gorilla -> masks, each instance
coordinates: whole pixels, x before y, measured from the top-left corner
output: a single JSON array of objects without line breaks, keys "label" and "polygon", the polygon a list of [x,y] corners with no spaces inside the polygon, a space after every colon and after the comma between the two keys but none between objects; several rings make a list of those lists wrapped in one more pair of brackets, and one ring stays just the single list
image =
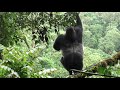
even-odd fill
[{"label": "gorilla", "polygon": [[58,51],[62,50],[60,51],[62,51],[62,55],[63,55],[61,59],[61,62],[64,67],[69,73],[70,75],[78,73],[75,71],[70,70],[73,69],[82,70],[83,66],[83,50],[82,41],[82,37],[83,29],[81,20],[79,16],[79,13],[74,14],[76,15],[76,25],[73,27],[71,26],[66,29],[66,33],[64,35],[62,34],[57,37],[54,43],[53,48]]}]

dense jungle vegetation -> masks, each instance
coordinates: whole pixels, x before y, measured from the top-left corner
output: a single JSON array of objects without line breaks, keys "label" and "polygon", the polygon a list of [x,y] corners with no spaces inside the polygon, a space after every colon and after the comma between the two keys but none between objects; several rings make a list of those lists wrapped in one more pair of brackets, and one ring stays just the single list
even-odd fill
[{"label": "dense jungle vegetation", "polygon": [[[69,75],[60,62],[61,54],[61,52],[58,52],[53,49],[53,44],[56,38],[59,34],[64,34],[65,32],[66,27],[73,25],[75,25],[75,16],[71,13],[73,12],[0,12],[0,78],[65,78]],[[84,30],[83,33],[84,57],[84,68],[85,68],[93,64],[100,62],[100,61],[110,57],[120,51],[120,12],[80,12],[80,17],[82,21]],[[119,76],[120,78],[120,68],[119,63],[114,66],[108,66],[107,71],[109,71],[111,76]],[[104,78],[106,77],[95,75],[91,76],[87,78]],[[102,74],[106,73],[106,69],[102,70],[101,69],[99,73],[103,73]]]}]

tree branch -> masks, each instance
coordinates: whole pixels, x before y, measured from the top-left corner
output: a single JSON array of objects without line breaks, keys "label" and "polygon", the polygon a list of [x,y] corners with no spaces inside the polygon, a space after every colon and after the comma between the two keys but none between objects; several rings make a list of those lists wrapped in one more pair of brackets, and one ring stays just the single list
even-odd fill
[{"label": "tree branch", "polygon": [[70,69],[73,71],[75,71],[79,72],[79,74],[70,76],[70,78],[85,78],[87,76],[96,75],[108,77],[119,78],[120,78],[120,77],[108,75],[106,75],[95,73],[83,71],[78,70],[74,69]]}]

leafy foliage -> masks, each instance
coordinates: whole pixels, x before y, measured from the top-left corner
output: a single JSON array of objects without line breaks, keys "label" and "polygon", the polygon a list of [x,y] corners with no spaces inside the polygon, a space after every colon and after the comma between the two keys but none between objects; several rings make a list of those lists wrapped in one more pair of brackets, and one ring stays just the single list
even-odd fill
[{"label": "leafy foliage", "polygon": [[[67,77],[68,73],[63,67],[60,62],[61,53],[60,52],[56,52],[52,47],[54,41],[57,36],[58,35],[64,33],[66,27],[75,25],[75,16],[74,14],[78,12],[0,12],[0,66],[0,77],[11,78],[62,78]],[[119,42],[120,38],[120,13],[118,12],[81,12],[80,15],[83,24],[84,34],[83,32],[84,54],[84,68],[88,67],[94,63],[98,63],[99,61],[109,57],[118,51],[120,51],[120,46]],[[111,66],[106,69],[102,68],[99,68],[99,73],[102,74],[109,74],[117,76],[119,76],[120,72],[119,71],[119,65],[117,65],[113,67]],[[92,77],[88,77],[91,78],[99,78],[99,76],[94,76]]]}]

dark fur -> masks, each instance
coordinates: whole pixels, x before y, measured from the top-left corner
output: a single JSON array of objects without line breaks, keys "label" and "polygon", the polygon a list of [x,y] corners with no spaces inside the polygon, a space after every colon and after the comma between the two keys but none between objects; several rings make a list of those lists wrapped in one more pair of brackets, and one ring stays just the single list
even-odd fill
[{"label": "dark fur", "polygon": [[[77,21],[77,25],[74,27],[69,27],[66,29],[66,33],[67,34],[58,36],[54,43],[53,48],[58,51],[61,50],[63,55],[62,59],[61,57],[61,62],[65,69],[68,70],[70,75],[72,74],[71,68],[72,69],[82,70],[83,66],[83,54],[82,39],[82,34],[83,30],[81,21],[78,14],[76,15]],[[75,71],[74,73],[76,73]]]}]

